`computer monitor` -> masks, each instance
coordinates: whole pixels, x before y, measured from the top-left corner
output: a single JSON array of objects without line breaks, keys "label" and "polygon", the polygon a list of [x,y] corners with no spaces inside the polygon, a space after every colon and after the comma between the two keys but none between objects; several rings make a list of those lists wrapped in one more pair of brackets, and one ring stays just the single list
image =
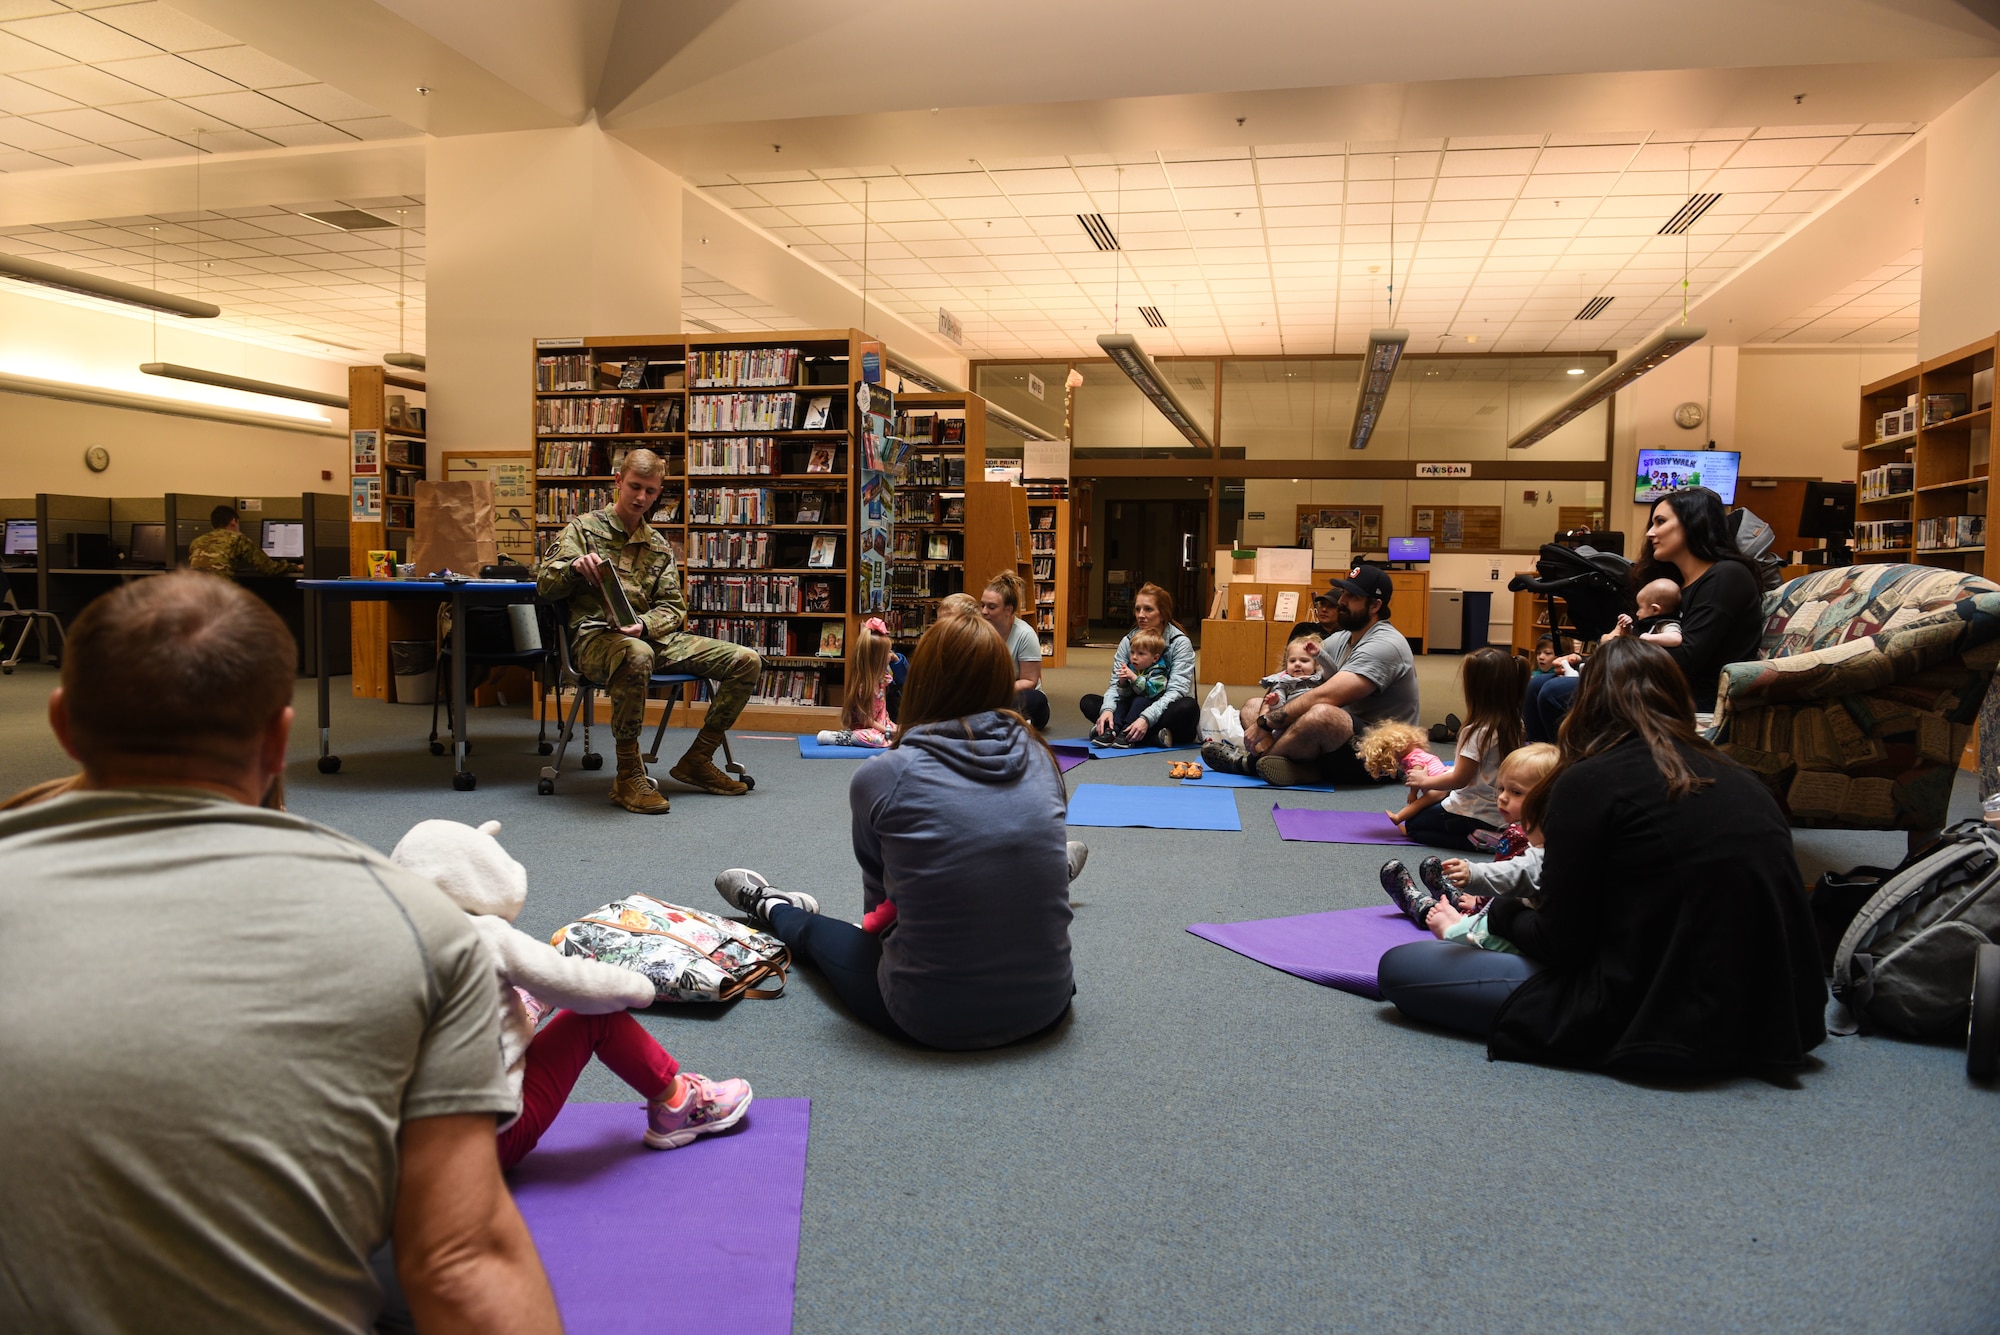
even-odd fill
[{"label": "computer monitor", "polygon": [[1801,538],[1840,540],[1852,537],[1856,502],[1856,483],[1850,482],[1808,481],[1805,485],[1805,492],[1797,532]]},{"label": "computer monitor", "polygon": [[1634,503],[1649,504],[1674,491],[1692,487],[1704,487],[1716,493],[1725,505],[1734,504],[1741,454],[1736,451],[1642,450],[1638,452]]},{"label": "computer monitor", "polygon": [[304,548],[304,521],[265,520],[262,525],[261,548],[265,555],[277,560],[302,560]]},{"label": "computer monitor", "polygon": [[1427,537],[1390,537],[1388,540],[1387,559],[1392,562],[1416,562],[1429,561],[1431,557],[1431,540]]},{"label": "computer monitor", "polygon": [[32,556],[38,554],[38,522],[33,518],[6,519],[4,535],[4,556]]},{"label": "computer monitor", "polygon": [[128,559],[135,564],[146,564],[163,567],[166,563],[166,540],[164,523],[146,522],[136,522],[131,525],[128,553]]}]

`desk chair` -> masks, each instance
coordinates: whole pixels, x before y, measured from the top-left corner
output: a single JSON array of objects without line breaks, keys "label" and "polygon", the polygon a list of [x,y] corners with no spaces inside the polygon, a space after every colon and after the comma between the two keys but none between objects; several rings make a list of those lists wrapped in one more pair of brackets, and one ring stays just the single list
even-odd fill
[{"label": "desk chair", "polygon": [[[19,663],[30,633],[36,637],[38,662],[59,662],[65,630],[54,612],[19,606],[13,587],[15,579],[33,581],[34,571],[0,571],[0,640],[0,645],[4,645],[6,634],[14,622],[20,621],[20,633],[9,656],[0,662],[0,674],[10,675]],[[50,652],[50,631],[54,635],[55,653]]]},{"label": "desk chair", "polygon": [[[582,769],[597,770],[604,766],[603,754],[591,750],[590,729],[593,723],[595,692],[603,686],[585,676],[576,664],[571,649],[566,602],[557,602],[550,607],[555,619],[559,669],[557,707],[562,725],[552,762],[541,770],[536,790],[543,795],[551,795],[565,754],[580,715],[583,723]],[[649,677],[648,689],[677,688],[665,698],[665,708],[644,758],[649,765],[657,762],[662,741],[680,697],[678,688],[687,684],[708,680],[695,675],[675,672],[656,672]],[[726,730],[722,740],[726,771],[754,790],[755,780],[735,758]],[[565,683],[577,692],[565,715],[560,697]]]},{"label": "desk chair", "polygon": [[[470,678],[469,690],[483,682],[490,668],[515,666],[529,668],[536,680],[536,710],[539,727],[537,753],[546,756],[554,749],[547,737],[546,685],[558,691],[558,715],[560,685],[556,650],[558,625],[552,608],[539,602],[535,606],[541,648],[516,650],[509,607],[468,607],[464,639],[467,667],[482,669],[476,679]],[[455,737],[458,730],[447,687],[458,628],[447,629],[448,616],[440,607],[437,659],[430,738],[430,752],[438,757],[447,754],[448,746],[440,739],[437,724],[440,705],[444,710],[448,735]]]}]

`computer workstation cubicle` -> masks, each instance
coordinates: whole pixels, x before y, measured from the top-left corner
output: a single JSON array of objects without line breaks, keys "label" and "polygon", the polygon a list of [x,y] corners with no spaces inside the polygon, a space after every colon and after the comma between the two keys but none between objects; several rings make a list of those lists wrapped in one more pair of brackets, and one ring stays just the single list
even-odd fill
[{"label": "computer workstation cubicle", "polygon": [[[54,612],[66,627],[89,602],[123,582],[185,565],[189,544],[212,527],[211,512],[220,505],[238,509],[241,527],[269,556],[299,564],[299,572],[284,576],[240,575],[239,581],[277,611],[300,644],[300,671],[314,661],[316,627],[305,616],[297,578],[337,578],[347,573],[347,496],[331,494],[246,498],[175,493],[153,498],[105,498],[43,493],[33,498],[0,499],[0,520],[7,520],[0,569],[17,606]],[[332,627],[330,647],[337,661],[347,658],[347,626]]]}]

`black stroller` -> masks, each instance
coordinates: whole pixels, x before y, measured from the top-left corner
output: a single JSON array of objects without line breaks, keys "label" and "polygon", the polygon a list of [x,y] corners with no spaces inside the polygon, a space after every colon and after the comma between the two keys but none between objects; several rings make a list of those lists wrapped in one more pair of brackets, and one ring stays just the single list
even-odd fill
[{"label": "black stroller", "polygon": [[1612,631],[1620,614],[1629,609],[1632,562],[1626,557],[1584,545],[1574,547],[1554,542],[1541,545],[1534,576],[1516,575],[1509,583],[1510,592],[1528,591],[1550,599],[1550,632],[1561,639],[1564,612],[1574,636],[1593,641]]}]

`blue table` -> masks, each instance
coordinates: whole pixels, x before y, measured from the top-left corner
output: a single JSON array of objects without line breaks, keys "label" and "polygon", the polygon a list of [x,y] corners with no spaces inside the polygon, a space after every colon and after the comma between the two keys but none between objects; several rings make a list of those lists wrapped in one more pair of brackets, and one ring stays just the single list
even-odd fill
[{"label": "blue table", "polygon": [[[331,605],[364,602],[449,599],[454,631],[463,636],[468,607],[532,603],[537,595],[533,581],[451,579],[367,579],[301,580],[298,586],[308,596],[317,632],[318,721],[320,742],[319,771],[330,774],[339,771],[342,760],[330,750],[330,665],[327,654],[326,616]],[[451,746],[454,760],[453,787],[463,792],[476,788],[476,777],[466,767],[469,726],[466,679],[466,654],[453,653],[450,688],[454,723]]]}]

